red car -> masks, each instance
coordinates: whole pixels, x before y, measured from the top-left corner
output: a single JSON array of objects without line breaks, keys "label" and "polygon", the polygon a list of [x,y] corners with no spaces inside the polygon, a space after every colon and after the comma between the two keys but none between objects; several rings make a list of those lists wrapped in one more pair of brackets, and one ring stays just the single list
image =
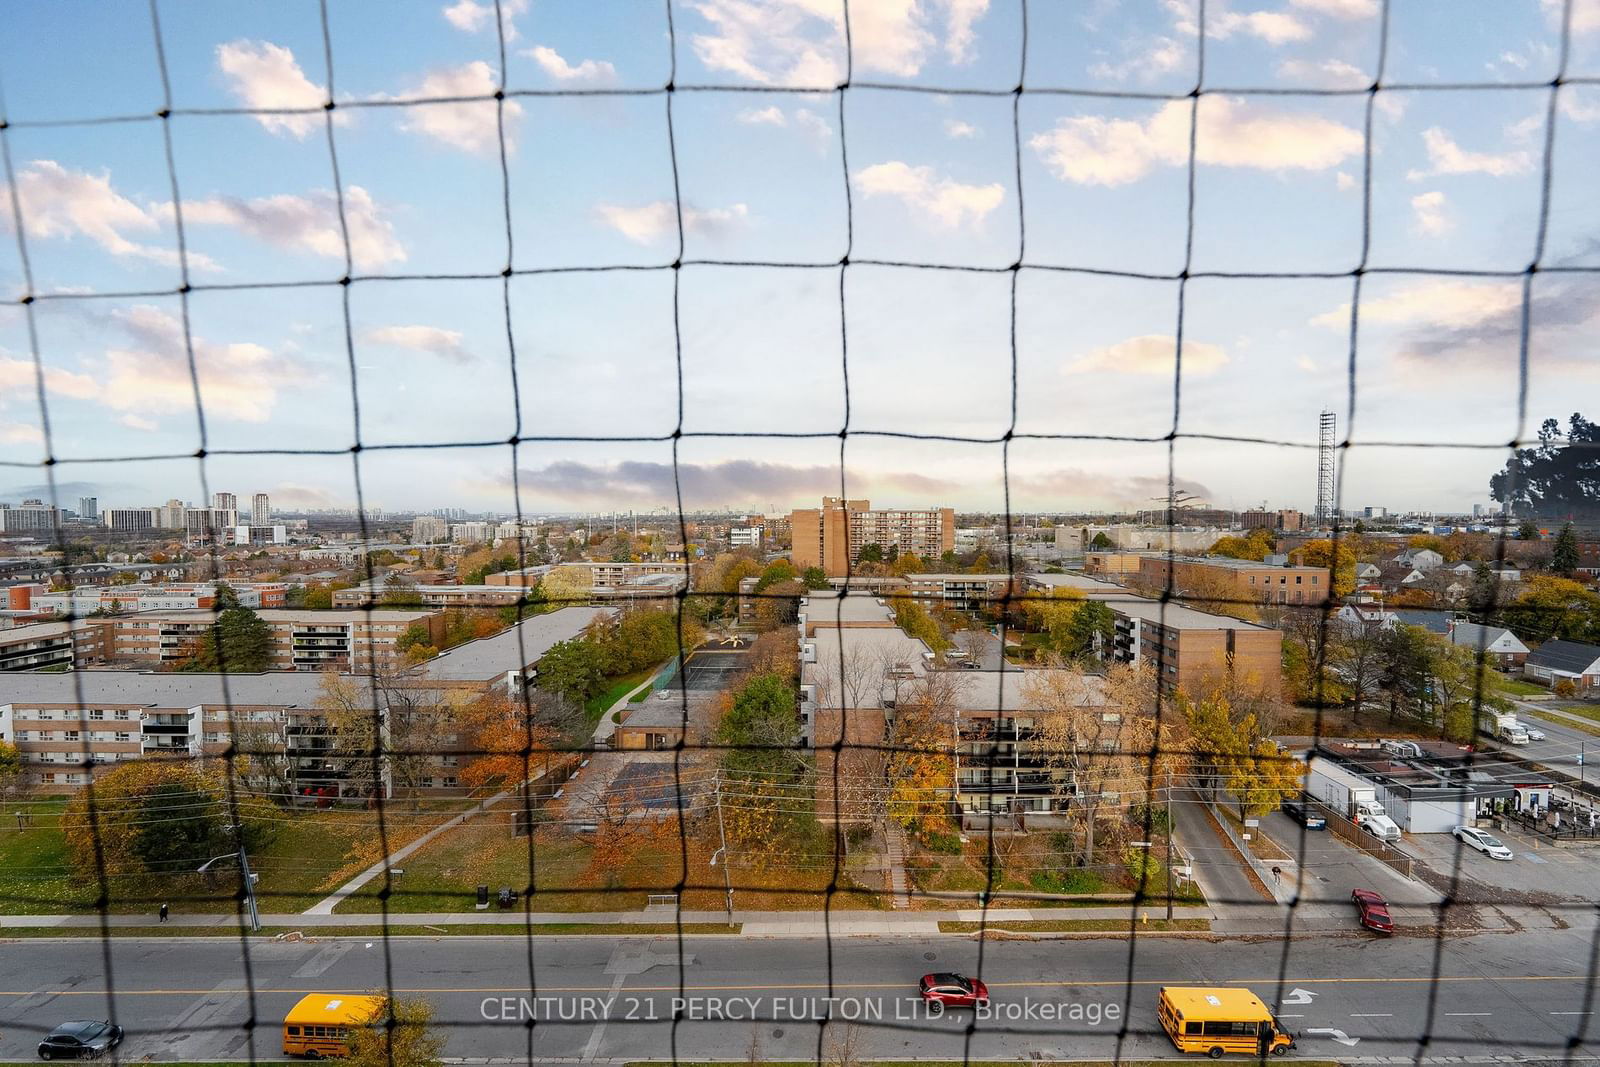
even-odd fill
[{"label": "red car", "polygon": [[1355,889],[1352,893],[1352,899],[1358,910],[1359,920],[1362,926],[1375,932],[1392,935],[1394,931],[1394,926],[1385,898],[1376,892],[1368,889]]},{"label": "red car", "polygon": [[919,984],[920,993],[926,1004],[938,1003],[942,1008],[967,1007],[989,1004],[987,985],[979,979],[967,977],[957,973],[946,972],[929,974],[922,977]]}]

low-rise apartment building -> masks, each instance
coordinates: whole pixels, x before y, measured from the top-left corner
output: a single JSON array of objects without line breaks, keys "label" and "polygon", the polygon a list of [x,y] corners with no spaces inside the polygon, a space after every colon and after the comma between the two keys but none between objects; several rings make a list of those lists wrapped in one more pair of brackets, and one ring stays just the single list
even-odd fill
[{"label": "low-rise apartment building", "polygon": [[[396,647],[401,635],[414,624],[427,629],[430,644],[443,640],[445,618],[436,610],[379,609],[367,611],[264,610],[257,613],[268,626],[272,636],[270,669],[283,671],[362,670],[374,666],[393,666],[403,658]],[[105,627],[111,632],[109,657],[121,661],[136,663],[174,663],[189,658],[218,617],[216,611],[143,612],[135,616],[85,620],[86,624]]]},{"label": "low-rise apartment building", "polygon": [[[150,611],[208,609],[215,607],[218,582],[174,583],[159,585],[131,585],[77,588],[65,591],[37,593],[32,596],[30,607],[41,612],[59,616],[86,616],[94,613],[111,614]],[[281,608],[286,604],[289,586],[281,582],[227,582],[242,606],[254,609]]]},{"label": "low-rise apartment building", "polygon": [[1282,631],[1200,611],[1177,603],[1135,598],[1106,600],[1116,619],[1111,656],[1122,663],[1152,665],[1164,689],[1179,689],[1198,697],[1216,686],[1233,683],[1255,691],[1277,695],[1281,690]]},{"label": "low-rise apartment building", "polygon": [[[326,672],[308,670],[226,675],[82,669],[69,673],[29,672],[9,675],[0,687],[0,740],[18,745],[31,785],[49,793],[70,793],[116,763],[152,754],[219,755],[237,740],[243,750],[284,757],[294,792],[316,796],[340,796],[345,775],[336,748],[336,732],[324,711]],[[570,639],[612,609],[579,607],[544,614],[493,637],[460,646],[402,674],[392,690],[426,694],[420,699],[450,718],[439,733],[435,771],[419,785],[420,789],[459,791],[458,767],[470,757],[471,738],[452,729],[454,707],[494,686],[516,690],[532,682],[540,658],[558,641]],[[357,704],[381,712],[390,700],[389,681],[375,688],[369,676],[358,673],[344,678]],[[42,624],[65,631],[72,623]],[[103,625],[83,628],[101,634]]]},{"label": "low-rise apartment building", "polygon": [[1312,605],[1326,603],[1330,593],[1328,568],[1291,565],[1276,566],[1260,562],[1219,557],[1173,557],[1151,553],[1140,558],[1138,581],[1143,588],[1154,590],[1171,589],[1178,594],[1196,592],[1244,604]]},{"label": "low-rise apartment building", "polygon": [[66,622],[45,621],[24,624],[0,630],[0,672],[17,672],[95,662],[104,659],[107,646],[107,633],[101,628]]},{"label": "low-rise apartment building", "polygon": [[[410,601],[430,607],[447,608],[474,607],[501,607],[515,605],[525,596],[525,590],[519,587],[483,584],[475,585],[445,584],[418,584],[404,586],[404,594]],[[358,609],[383,604],[385,596],[393,590],[382,580],[334,592],[332,602],[335,609]]]}]

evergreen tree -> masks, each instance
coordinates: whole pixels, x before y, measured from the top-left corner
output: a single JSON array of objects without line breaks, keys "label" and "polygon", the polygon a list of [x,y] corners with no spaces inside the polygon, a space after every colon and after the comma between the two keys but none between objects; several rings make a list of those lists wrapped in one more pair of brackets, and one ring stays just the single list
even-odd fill
[{"label": "evergreen tree", "polygon": [[215,623],[206,631],[194,653],[179,669],[188,672],[207,672],[254,673],[268,670],[271,665],[272,636],[270,627],[253,609],[234,605],[221,611]]},{"label": "evergreen tree", "polygon": [[1551,570],[1560,575],[1570,575],[1578,568],[1579,558],[1576,534],[1573,524],[1569,521],[1561,529],[1552,547]]}]

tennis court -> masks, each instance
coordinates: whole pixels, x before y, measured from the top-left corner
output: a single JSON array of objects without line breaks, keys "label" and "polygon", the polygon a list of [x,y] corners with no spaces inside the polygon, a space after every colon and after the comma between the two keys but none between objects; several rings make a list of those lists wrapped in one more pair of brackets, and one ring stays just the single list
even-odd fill
[{"label": "tennis court", "polygon": [[734,675],[748,666],[749,652],[720,650],[716,651],[696,651],[685,661],[684,678],[685,688],[692,690],[715,690],[724,687]]}]

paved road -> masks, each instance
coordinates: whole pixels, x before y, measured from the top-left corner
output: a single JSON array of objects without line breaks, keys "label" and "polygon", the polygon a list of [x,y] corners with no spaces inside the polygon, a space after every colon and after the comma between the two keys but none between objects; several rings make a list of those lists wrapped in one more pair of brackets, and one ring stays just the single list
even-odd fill
[{"label": "paved road", "polygon": [[[109,1000],[100,944],[92,940],[40,940],[0,949],[0,1059],[29,1059],[40,1029],[69,1017],[115,1016],[129,1031],[126,1058],[192,1059],[274,1056],[282,1014],[304,992],[352,992],[385,985],[386,964],[399,991],[428,997],[447,1032],[449,1056],[576,1059],[740,1057],[757,1037],[768,1058],[813,1058],[829,996],[837,1017],[867,1016],[854,1033],[866,1056],[1011,1059],[1170,1056],[1171,1047],[1153,1024],[1158,985],[1243,983],[1280,1006],[1284,1024],[1301,1034],[1299,1057],[1430,1056],[1558,1058],[1572,1037],[1584,1059],[1598,1054],[1587,973],[1592,926],[1434,941],[1426,938],[1318,937],[1282,945],[1267,939],[1215,942],[1181,939],[988,942],[953,937],[772,940],[757,938],[688,938],[682,964],[672,939],[597,937],[396,939],[389,944],[355,939],[251,946],[256,1028],[236,943],[222,939],[128,939],[113,943],[111,965],[117,996]],[[999,1018],[975,1020],[969,1011],[928,1019],[908,993],[918,974],[941,967],[980,972],[990,983]],[[673,1001],[682,997],[687,1019],[673,1027]],[[1423,1031],[1433,1036],[1425,1050],[1416,1041]]]},{"label": "paved road", "polygon": [[[1600,764],[1600,738],[1573,727],[1529,714],[1534,711],[1546,711],[1538,703],[1517,701],[1519,719],[1531,724],[1546,734],[1546,740],[1522,746],[1502,745],[1505,751],[1533,761],[1543,763],[1576,777],[1580,775],[1579,754],[1583,755],[1587,764],[1591,758]],[[1585,778],[1594,778],[1585,771],[1581,772]]]}]

